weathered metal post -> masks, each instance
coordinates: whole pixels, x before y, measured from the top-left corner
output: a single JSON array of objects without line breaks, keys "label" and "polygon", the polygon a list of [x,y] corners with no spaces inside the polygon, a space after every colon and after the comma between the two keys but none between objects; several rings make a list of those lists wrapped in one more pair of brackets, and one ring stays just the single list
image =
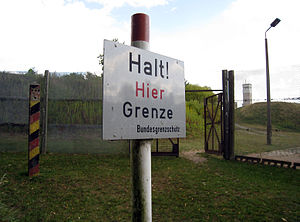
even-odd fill
[{"label": "weathered metal post", "polygon": [[266,78],[267,96],[267,145],[271,145],[272,130],[271,119],[271,104],[270,87],[270,83],[269,66],[268,50],[268,46],[267,39],[265,36],[265,45],[266,63]]},{"label": "weathered metal post", "polygon": [[223,104],[224,108],[223,109],[224,139],[223,149],[224,155],[224,159],[229,160],[234,158],[234,71],[230,70],[232,71],[223,70],[222,72],[223,84]]},{"label": "weathered metal post", "polygon": [[265,45],[266,63],[266,78],[267,96],[267,145],[271,145],[272,144],[271,140],[272,134],[271,115],[271,105],[270,86],[270,81],[269,66],[268,49],[267,32],[273,27],[277,26],[278,24],[281,20],[278,18],[276,18],[270,25],[270,26],[265,32]]},{"label": "weathered metal post", "polygon": [[206,112],[207,108],[207,101],[205,97],[204,100],[204,127],[205,125],[204,130],[205,128],[204,137],[205,139],[204,144],[204,148],[206,153],[208,149],[207,135],[207,131],[206,126],[207,125],[206,121],[207,115],[207,110]]},{"label": "weathered metal post", "polygon": [[48,120],[48,98],[49,80],[49,71],[47,70],[45,70],[44,80],[44,84],[43,95],[44,93],[42,112],[42,120],[41,145],[41,153],[45,154],[47,149],[47,138]]},{"label": "weathered metal post", "polygon": [[229,136],[228,138],[229,132],[229,105],[228,107],[229,99],[229,95],[228,88],[229,90],[228,79],[228,71],[226,70],[222,70],[222,74],[223,92],[223,121],[224,137],[223,152],[224,154],[223,156],[226,160],[227,158],[228,148]]},{"label": "weathered metal post", "polygon": [[228,159],[234,159],[234,145],[235,141],[234,137],[235,133],[235,113],[234,94],[234,72],[235,71],[231,70],[229,72],[229,146],[228,151],[229,151],[228,155]]},{"label": "weathered metal post", "polygon": [[[131,161],[132,183],[132,221],[152,221],[152,207],[151,184],[151,140],[133,140],[132,144],[131,155]],[[134,14],[131,18],[131,45],[140,48],[148,50],[149,48],[149,16],[145,14],[140,13]]]}]

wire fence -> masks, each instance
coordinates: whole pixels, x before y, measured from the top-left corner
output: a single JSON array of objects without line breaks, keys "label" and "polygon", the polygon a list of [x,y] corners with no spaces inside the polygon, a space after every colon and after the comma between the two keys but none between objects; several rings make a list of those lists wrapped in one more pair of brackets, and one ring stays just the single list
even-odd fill
[{"label": "wire fence", "polygon": [[[48,129],[47,152],[76,153],[128,153],[129,146],[128,141],[105,141],[101,140],[102,132],[102,77],[88,73],[86,74],[70,74],[61,76],[51,72],[49,80],[48,103]],[[28,107],[28,103],[29,85],[34,82],[41,84],[41,88],[45,88],[45,76],[37,74],[20,74],[0,73],[0,151],[27,151]],[[255,123],[250,126],[245,122],[240,122],[243,118],[240,116],[236,115],[235,148],[235,153],[244,155],[282,149],[300,147],[299,134],[296,132],[286,132],[276,125],[279,120],[281,126],[286,126],[291,129],[299,126],[299,112],[294,111],[293,104],[284,105],[285,109],[275,107],[273,110],[273,134],[273,142],[272,146],[266,146],[266,139],[265,118],[266,113],[264,104],[257,104],[257,110],[262,114],[252,116],[247,114],[250,122]],[[186,92],[186,112],[187,138],[199,141],[199,143],[194,143],[193,149],[204,150],[203,142],[204,140],[204,98],[210,95],[209,92],[205,93],[192,93]],[[172,146],[167,140],[159,142],[159,151],[168,151],[172,150]],[[45,95],[42,90],[41,99],[41,104],[43,104]],[[154,141],[152,151],[156,151],[156,141]],[[292,118],[286,118],[286,113],[293,114]],[[298,97],[293,97],[293,101],[298,101]],[[281,104],[271,103],[276,106]],[[245,112],[239,114],[244,116]],[[254,113],[249,109],[247,110]]]},{"label": "wire fence", "polygon": [[[51,73],[49,77],[48,104],[48,115],[47,152],[76,153],[124,153],[128,152],[128,141],[105,141],[101,140],[102,134],[102,78],[93,74],[89,73],[85,75],[79,74],[72,74],[61,76]],[[44,75],[32,74],[22,74],[0,73],[0,151],[27,151],[28,108],[28,97],[29,85],[34,82],[41,84],[41,88],[44,88],[46,83]],[[42,90],[41,99],[41,105],[43,105],[45,94]]]}]

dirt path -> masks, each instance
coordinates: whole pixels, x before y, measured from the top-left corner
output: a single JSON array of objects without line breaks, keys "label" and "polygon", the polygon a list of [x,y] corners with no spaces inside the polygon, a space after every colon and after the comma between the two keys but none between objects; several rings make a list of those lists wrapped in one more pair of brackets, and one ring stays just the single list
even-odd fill
[{"label": "dirt path", "polygon": [[[263,158],[276,160],[287,161],[294,163],[295,162],[300,163],[300,147],[294,147],[296,148],[291,148],[283,150],[279,150],[267,152],[248,154],[247,156]],[[204,152],[204,150],[192,150],[190,151],[185,151],[181,153],[181,156],[192,161],[197,164],[200,163],[204,162],[208,159],[202,157],[198,154]],[[266,134],[264,131],[256,130],[237,124],[235,124],[237,128],[243,129],[248,131],[249,134]]]},{"label": "dirt path", "polygon": [[[300,163],[300,147],[295,147],[297,148],[292,148],[284,150],[280,150],[268,152],[259,153],[251,154],[247,155],[247,156],[263,158],[276,160],[287,161],[294,163],[295,162]],[[182,157],[194,162],[194,163],[199,164],[203,163],[203,162],[207,161],[207,159],[203,157],[200,156],[199,153],[203,153],[205,151],[201,150],[192,150],[190,151],[186,151],[181,153]]]},{"label": "dirt path", "polygon": [[203,150],[192,150],[190,151],[185,151],[181,153],[181,156],[187,159],[192,161],[197,164],[205,162],[207,159],[203,157],[200,156],[199,153],[203,153],[205,151]]}]

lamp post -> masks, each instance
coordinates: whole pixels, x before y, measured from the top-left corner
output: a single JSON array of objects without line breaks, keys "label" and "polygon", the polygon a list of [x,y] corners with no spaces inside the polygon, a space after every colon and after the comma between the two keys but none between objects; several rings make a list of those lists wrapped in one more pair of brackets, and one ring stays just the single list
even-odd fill
[{"label": "lamp post", "polygon": [[270,25],[270,26],[265,32],[265,44],[266,62],[266,76],[267,94],[267,144],[270,145],[271,145],[271,138],[272,134],[271,129],[272,131],[271,120],[271,108],[270,89],[270,83],[269,68],[268,49],[267,36],[266,38],[267,31],[271,28],[276,26],[281,20],[278,18],[276,18]]}]

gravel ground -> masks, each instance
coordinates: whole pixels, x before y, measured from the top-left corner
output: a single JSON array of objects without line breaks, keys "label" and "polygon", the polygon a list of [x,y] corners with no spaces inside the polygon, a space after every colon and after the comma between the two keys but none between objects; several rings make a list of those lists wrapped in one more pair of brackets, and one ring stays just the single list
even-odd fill
[{"label": "gravel ground", "polygon": [[269,152],[265,152],[253,154],[249,154],[248,156],[255,157],[271,159],[278,160],[300,163],[300,147],[295,147],[297,148],[291,148],[283,150],[278,150]]}]

